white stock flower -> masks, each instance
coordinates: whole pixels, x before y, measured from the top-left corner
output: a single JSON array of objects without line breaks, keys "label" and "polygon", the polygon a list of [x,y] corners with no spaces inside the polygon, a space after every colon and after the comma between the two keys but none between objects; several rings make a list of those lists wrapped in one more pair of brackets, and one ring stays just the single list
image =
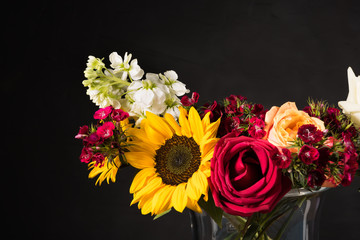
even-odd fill
[{"label": "white stock flower", "polygon": [[111,63],[112,64],[110,66],[114,69],[113,72],[116,75],[120,75],[120,76],[122,80],[126,80],[129,74],[130,78],[134,80],[138,80],[142,78],[144,73],[144,71],[139,67],[137,59],[133,59],[130,63],[131,57],[132,59],[132,54],[129,54],[125,53],[124,59],[116,52],[114,52],[110,54],[109,59]]},{"label": "white stock flower", "polygon": [[105,66],[105,65],[100,59],[96,58],[93,56],[89,56],[88,59],[87,63],[87,67],[84,72],[85,77],[90,80],[96,79],[98,76],[98,71],[102,71],[102,70]]},{"label": "white stock flower", "polygon": [[127,94],[127,98],[130,103],[130,109],[129,114],[133,116],[144,117],[147,111],[151,112],[158,115],[163,114],[167,106],[166,106],[165,102],[166,98],[166,94],[159,83],[158,79],[155,74],[150,74],[148,73],[145,80],[137,80],[133,81],[127,89],[128,93]]},{"label": "white stock flower", "polygon": [[348,75],[348,79],[349,91],[348,96],[346,101],[341,101],[338,103],[340,107],[341,108],[342,108],[344,113],[350,116],[356,127],[360,127],[360,76],[356,77],[356,76],[350,66],[347,71]]},{"label": "white stock flower", "polygon": [[177,80],[178,78],[178,76],[176,72],[172,70],[164,72],[164,75],[160,74],[159,75],[164,84],[164,85],[168,86],[171,92],[177,96],[181,96],[185,94],[190,92],[190,90],[186,89],[186,85],[183,83]]}]

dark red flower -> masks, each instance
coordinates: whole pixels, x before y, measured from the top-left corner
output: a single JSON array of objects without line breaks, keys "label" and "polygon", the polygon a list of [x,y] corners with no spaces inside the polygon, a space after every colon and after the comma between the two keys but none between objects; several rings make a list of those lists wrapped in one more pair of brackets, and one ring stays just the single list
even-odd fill
[{"label": "dark red flower", "polygon": [[113,108],[112,106],[107,106],[109,107],[102,108],[96,111],[94,115],[94,119],[104,119],[112,112]]},{"label": "dark red flower", "polygon": [[316,126],[311,124],[303,124],[298,130],[298,137],[307,144],[313,144],[318,142],[322,140],[323,136],[323,132],[319,130],[318,130]]},{"label": "dark red flower", "polygon": [[276,166],[282,169],[287,168],[290,166],[292,160],[291,155],[290,149],[284,148],[283,147],[282,152],[275,152],[274,157],[273,155],[273,160]]},{"label": "dark red flower", "polygon": [[101,137],[96,133],[98,132],[95,132],[91,134],[86,138],[85,137],[84,141],[90,144],[97,144],[101,141]]},{"label": "dark red flower", "polygon": [[249,120],[250,125],[248,131],[250,135],[251,136],[258,139],[262,138],[266,135],[266,131],[264,131],[265,124],[263,120],[259,119],[259,118],[254,117]]},{"label": "dark red flower", "polygon": [[117,122],[123,121],[124,120],[128,118],[129,116],[130,115],[126,112],[120,109],[115,109],[111,114],[112,119],[116,121]]},{"label": "dark red flower", "polygon": [[95,166],[103,166],[103,165],[105,158],[103,154],[99,153],[95,153],[92,158],[92,161],[95,161]]},{"label": "dark red flower", "polygon": [[77,139],[82,139],[88,136],[88,133],[89,129],[87,125],[83,125],[85,126],[80,127],[80,129],[78,133],[75,137]]},{"label": "dark red flower", "polygon": [[317,170],[313,170],[309,171],[307,181],[308,186],[312,188],[319,186],[321,186],[324,182],[326,178],[323,171],[319,169],[315,169]]},{"label": "dark red flower", "polygon": [[81,152],[80,159],[81,162],[88,163],[91,161],[93,154],[92,149],[87,147],[84,147]]},{"label": "dark red flower", "polygon": [[308,145],[303,145],[300,150],[299,155],[300,160],[306,164],[310,164],[318,159],[320,155],[318,150],[317,149],[313,147]]},{"label": "dark red flower", "polygon": [[180,99],[182,105],[185,106],[191,106],[197,103],[199,98],[199,94],[197,92],[193,92],[192,95],[191,99],[187,96],[186,95],[182,97],[181,101]]}]

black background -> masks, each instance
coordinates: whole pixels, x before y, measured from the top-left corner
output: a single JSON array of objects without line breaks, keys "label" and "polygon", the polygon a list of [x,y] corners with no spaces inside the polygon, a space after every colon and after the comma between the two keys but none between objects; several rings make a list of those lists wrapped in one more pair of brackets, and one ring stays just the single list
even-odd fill
[{"label": "black background", "polygon": [[[173,212],[155,221],[149,216],[142,216],[136,206],[129,206],[132,197],[128,192],[135,170],[128,168],[118,174],[117,182],[96,187],[94,179],[87,179],[87,167],[78,160],[82,145],[74,137],[81,125],[90,124],[93,113],[97,108],[89,99],[82,84],[88,54],[107,59],[111,52],[116,51],[123,56],[125,52],[131,52],[145,72],[161,73],[171,69],[178,73],[180,81],[184,82],[190,90],[200,92],[200,101],[219,100],[231,94],[240,94],[248,97],[250,101],[264,104],[267,108],[294,100],[300,108],[304,107],[308,97],[328,100],[331,105],[346,99],[348,91],[346,70],[349,65],[360,76],[360,1],[330,0],[258,1],[117,1],[63,1],[15,2],[2,9],[2,68],[1,87],[2,109],[2,147],[5,151],[2,161],[3,215],[6,222],[5,227],[14,239],[23,234],[29,239],[191,239],[189,216],[187,210],[182,214]],[[325,193],[321,216],[320,239],[359,239],[360,194],[356,191],[360,183],[357,177],[350,187],[333,189]]]}]

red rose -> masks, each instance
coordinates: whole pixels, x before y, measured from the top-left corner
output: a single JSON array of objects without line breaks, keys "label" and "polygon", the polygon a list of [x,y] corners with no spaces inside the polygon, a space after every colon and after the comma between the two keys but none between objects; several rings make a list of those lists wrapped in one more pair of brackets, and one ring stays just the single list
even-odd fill
[{"label": "red rose", "polygon": [[215,203],[219,207],[229,214],[244,216],[250,216],[256,212],[266,213],[271,211],[276,204],[291,188],[291,182],[289,178],[283,175],[281,171],[274,163],[272,158],[278,150],[276,147],[265,140],[251,138],[243,136],[236,137],[232,132],[220,139],[216,146],[211,164],[210,186]]}]

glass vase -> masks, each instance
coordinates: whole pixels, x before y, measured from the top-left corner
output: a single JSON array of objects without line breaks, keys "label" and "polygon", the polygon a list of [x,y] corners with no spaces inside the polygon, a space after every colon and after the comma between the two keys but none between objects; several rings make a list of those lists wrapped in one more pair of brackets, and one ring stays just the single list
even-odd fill
[{"label": "glass vase", "polygon": [[[293,189],[289,191],[271,212],[266,214],[258,214],[249,221],[249,219],[224,213],[221,223],[223,227],[219,227],[218,224],[203,211],[203,213],[190,212],[191,227],[193,240],[217,240],[248,239],[271,240],[277,239],[286,240],[315,240],[319,239],[319,214],[322,192],[328,188],[321,188],[316,191],[310,191],[303,189]],[[258,230],[251,235],[248,231],[254,232],[254,229]]]}]

